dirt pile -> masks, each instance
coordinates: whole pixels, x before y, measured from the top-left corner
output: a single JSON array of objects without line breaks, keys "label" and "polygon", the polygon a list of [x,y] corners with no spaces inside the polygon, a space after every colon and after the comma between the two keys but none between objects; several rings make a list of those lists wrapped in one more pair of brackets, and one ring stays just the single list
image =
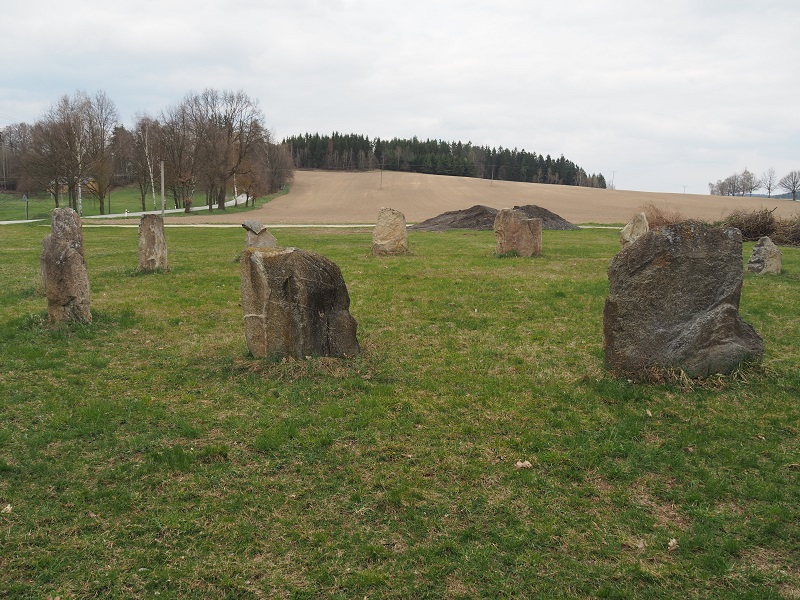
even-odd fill
[{"label": "dirt pile", "polygon": [[455,229],[492,230],[495,218],[498,211],[497,209],[482,205],[475,205],[468,209],[449,211],[416,224],[409,227],[410,230],[421,231],[443,231]]},{"label": "dirt pile", "polygon": [[[409,230],[420,231],[443,231],[455,229],[492,230],[498,210],[494,208],[482,205],[475,205],[468,209],[446,212],[411,226]],[[572,224],[551,211],[535,205],[513,206],[524,213],[530,218],[539,218],[543,220],[542,229],[560,230],[579,229],[576,225]]]}]

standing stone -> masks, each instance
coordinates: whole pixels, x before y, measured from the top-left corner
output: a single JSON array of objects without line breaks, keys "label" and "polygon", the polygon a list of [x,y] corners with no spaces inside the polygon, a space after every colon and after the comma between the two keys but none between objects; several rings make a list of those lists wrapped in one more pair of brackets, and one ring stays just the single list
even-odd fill
[{"label": "standing stone", "polygon": [[381,207],[376,224],[373,230],[372,254],[376,256],[393,255],[400,255],[409,253],[408,242],[408,237],[405,218],[402,212],[389,208]]},{"label": "standing stone", "polygon": [[241,296],[247,345],[254,357],[288,356],[297,359],[313,356],[352,356],[361,352],[356,335],[357,324],[349,312],[350,298],[340,270],[337,265],[325,257],[315,253],[294,248],[255,249],[247,248],[241,256]]},{"label": "standing stone", "polygon": [[778,246],[774,244],[768,236],[765,236],[760,238],[754,247],[747,265],[748,271],[760,274],[780,274],[782,270],[782,254]]},{"label": "standing stone", "polygon": [[524,257],[529,257],[541,254],[542,244],[542,218],[529,219],[523,211],[516,209],[503,209],[498,212],[494,222],[494,230],[496,238],[496,255],[500,256],[512,252]]},{"label": "standing stone", "polygon": [[635,241],[640,237],[649,231],[649,226],[648,221],[644,212],[634,216],[632,220],[623,228],[620,234],[620,241],[622,248],[624,248]]},{"label": "standing stone", "polygon": [[606,367],[623,374],[640,376],[652,369],[681,369],[690,376],[706,376],[716,373],[730,373],[745,361],[761,359],[764,348],[763,341],[753,328],[741,319],[738,313],[743,274],[741,233],[736,228],[716,228],[692,221],[656,229],[649,232],[621,251],[612,259],[608,272],[610,291],[604,310],[604,346]]},{"label": "standing stone", "polygon": [[139,242],[138,271],[168,270],[167,247],[164,232],[164,224],[163,219],[160,215],[152,214],[146,214],[141,217],[139,227]]},{"label": "standing stone", "polygon": [[249,248],[260,249],[269,248],[273,248],[277,246],[277,240],[268,230],[266,226],[259,222],[254,220],[247,220],[242,223],[242,227],[246,230],[246,237],[245,246]]},{"label": "standing stone", "polygon": [[42,244],[43,248],[40,261],[40,268],[48,304],[48,313],[50,322],[91,322],[89,281],[84,255],[81,220],[76,211],[70,208],[57,208],[53,210],[52,232],[44,238]]}]

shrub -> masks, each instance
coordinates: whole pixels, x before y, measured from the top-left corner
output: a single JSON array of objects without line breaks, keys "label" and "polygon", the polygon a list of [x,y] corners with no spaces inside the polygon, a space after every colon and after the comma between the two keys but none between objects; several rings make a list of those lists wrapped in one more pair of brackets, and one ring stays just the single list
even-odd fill
[{"label": "shrub", "polygon": [[796,215],[787,219],[781,219],[777,220],[775,233],[772,237],[774,243],[779,245],[800,247],[800,215]]},{"label": "shrub", "polygon": [[725,223],[730,226],[735,227],[741,231],[743,240],[748,241],[756,241],[765,236],[771,236],[775,233],[777,226],[777,222],[773,214],[773,210],[762,209],[757,211],[747,211],[739,210],[734,212],[726,218]]},{"label": "shrub", "polygon": [[670,207],[665,204],[657,205],[652,202],[648,202],[641,207],[641,212],[644,212],[647,219],[649,228],[653,229],[664,226],[682,222],[687,220],[685,216],[678,210]]}]

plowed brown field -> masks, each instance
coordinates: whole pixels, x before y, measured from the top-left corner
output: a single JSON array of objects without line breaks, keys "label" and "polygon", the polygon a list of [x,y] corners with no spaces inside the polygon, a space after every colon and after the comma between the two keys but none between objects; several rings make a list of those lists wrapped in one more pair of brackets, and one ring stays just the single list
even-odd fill
[{"label": "plowed brown field", "polygon": [[625,223],[647,203],[678,211],[687,217],[711,221],[722,219],[736,209],[755,210],[762,208],[776,209],[776,216],[790,216],[800,211],[800,203],[777,199],[624,191],[476,179],[384,171],[354,172],[298,171],[290,193],[274,200],[244,217],[240,214],[226,214],[218,212],[187,217],[167,218],[167,223],[241,223],[246,217],[268,224],[368,224],[374,222],[381,207],[390,207],[403,212],[409,223],[419,222],[447,211],[465,209],[477,204],[500,208],[529,204],[534,204],[548,209],[575,224],[592,223],[606,224]]}]

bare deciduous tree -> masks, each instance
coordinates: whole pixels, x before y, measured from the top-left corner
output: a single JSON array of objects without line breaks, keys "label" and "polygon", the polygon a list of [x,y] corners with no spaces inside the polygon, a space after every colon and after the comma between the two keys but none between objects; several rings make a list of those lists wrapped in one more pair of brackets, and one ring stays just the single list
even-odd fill
[{"label": "bare deciduous tree", "polygon": [[86,125],[88,137],[88,170],[92,180],[87,189],[98,199],[100,214],[105,214],[105,198],[112,185],[113,167],[113,154],[112,142],[114,131],[119,121],[118,113],[114,104],[103,91],[99,91],[90,100],[86,117]]},{"label": "bare deciduous tree", "polygon": [[294,169],[290,150],[283,144],[276,144],[272,142],[272,134],[268,131],[264,131],[258,142],[254,144],[252,149],[247,158],[242,162],[240,173],[237,179],[239,189],[246,195],[246,202],[254,202],[257,197],[277,192],[286,184],[292,180]]},{"label": "bare deciduous tree", "polygon": [[796,170],[792,170],[779,181],[779,186],[783,189],[792,194],[792,198],[795,202],[797,199],[797,192],[800,191],[800,171]]},{"label": "bare deciduous tree", "polygon": [[[251,197],[275,191],[292,179],[294,164],[286,148],[273,142],[257,103],[242,92],[225,92],[209,89],[200,94],[190,93],[181,104],[163,112],[159,121],[145,114],[137,114],[134,128],[129,131],[118,124],[118,115],[113,103],[102,91],[91,97],[79,90],[71,97],[63,96],[31,127],[25,128],[24,144],[18,144],[20,170],[31,189],[48,190],[54,194],[58,207],[61,188],[67,188],[70,206],[82,213],[81,190],[87,189],[98,198],[101,214],[105,214],[105,200],[121,168],[126,182],[137,181],[144,211],[148,192],[152,193],[154,211],[156,207],[155,172],[161,159],[164,163],[165,186],[171,191],[176,209],[188,203],[197,186],[205,190],[209,208],[224,208],[228,186],[238,178]],[[9,136],[7,127],[0,138],[3,155],[3,181],[7,183]]]},{"label": "bare deciduous tree", "polygon": [[117,112],[112,101],[102,91],[90,98],[85,92],[77,91],[72,97],[64,96],[55,103],[33,127],[31,146],[25,156],[26,172],[43,187],[53,192],[58,206],[58,196],[62,184],[68,188],[70,206],[82,214],[82,190],[85,186],[100,199],[100,212],[104,213],[104,199],[111,181],[111,139],[118,120]]},{"label": "bare deciduous tree", "polygon": [[193,195],[195,186],[195,174],[194,170],[195,154],[195,140],[189,118],[189,113],[185,103],[166,109],[161,115],[160,138],[160,145],[165,163],[165,185],[172,195],[175,208],[184,207]]},{"label": "bare deciduous tree", "polygon": [[193,127],[196,144],[196,167],[206,188],[209,209],[216,202],[218,208],[224,209],[228,185],[253,147],[264,129],[263,116],[256,101],[252,100],[242,91],[232,92],[207,89],[201,94],[189,94],[185,101]]},{"label": "bare deciduous tree", "polygon": [[753,192],[761,187],[760,180],[751,172],[745,167],[739,175],[738,177],[739,181],[741,195],[749,194],[751,197]]},{"label": "bare deciduous tree", "polygon": [[26,177],[23,167],[23,158],[31,146],[32,140],[32,127],[25,123],[17,123],[5,127],[0,132],[0,186],[4,190],[17,190],[25,192],[34,191],[35,187],[30,179]]},{"label": "bare deciduous tree", "polygon": [[145,114],[137,114],[136,121],[132,134],[133,138],[132,166],[133,174],[140,191],[142,211],[147,211],[146,200],[148,191],[152,191],[154,211],[156,206],[153,166],[155,159],[155,143],[158,136],[159,123],[151,117]]},{"label": "bare deciduous tree", "polygon": [[776,173],[774,168],[770,168],[762,174],[761,181],[761,188],[766,189],[768,193],[768,197],[771,197],[771,192],[776,188],[777,182]]}]

